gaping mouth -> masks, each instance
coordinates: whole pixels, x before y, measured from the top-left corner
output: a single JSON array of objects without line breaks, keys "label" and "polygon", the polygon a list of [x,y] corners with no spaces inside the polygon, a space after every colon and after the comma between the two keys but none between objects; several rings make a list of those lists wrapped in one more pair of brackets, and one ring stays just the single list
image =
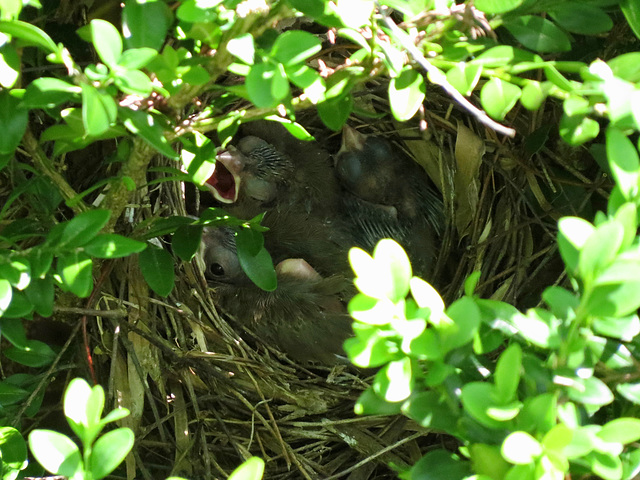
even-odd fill
[{"label": "gaping mouth", "polygon": [[237,202],[240,187],[241,179],[240,173],[244,167],[244,163],[243,155],[233,147],[229,147],[229,149],[221,151],[216,156],[216,162],[214,172],[206,182],[211,192],[216,199],[222,203],[231,204]]}]

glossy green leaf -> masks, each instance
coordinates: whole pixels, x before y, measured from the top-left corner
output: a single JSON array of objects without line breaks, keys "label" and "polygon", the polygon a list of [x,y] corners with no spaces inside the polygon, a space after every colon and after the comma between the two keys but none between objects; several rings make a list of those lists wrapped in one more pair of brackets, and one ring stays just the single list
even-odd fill
[{"label": "glossy green leaf", "polygon": [[482,66],[486,68],[493,68],[509,66],[512,67],[518,64],[525,63],[542,63],[541,57],[532,53],[515,47],[504,45],[498,45],[483,52],[471,61],[470,64]]},{"label": "glossy green leaf", "polygon": [[250,100],[259,108],[266,108],[275,107],[289,92],[288,81],[283,71],[280,66],[267,63],[260,63],[252,66],[245,83]]},{"label": "glossy green leaf", "polygon": [[127,48],[138,48],[147,47],[158,51],[162,46],[169,28],[172,22],[172,12],[168,5],[162,1],[153,1],[127,0],[122,11],[122,23],[124,35],[124,41]]},{"label": "glossy green leaf", "polygon": [[0,317],[2,316],[9,306],[11,302],[12,298],[12,288],[10,282],[5,279],[0,278]]},{"label": "glossy green leaf", "polygon": [[3,351],[4,355],[11,360],[23,365],[34,368],[40,368],[51,364],[57,356],[56,352],[53,351],[49,345],[37,340],[27,340],[26,344],[24,348],[20,348],[13,346]]},{"label": "glossy green leaf", "polygon": [[476,0],[475,7],[482,11],[486,13],[493,14],[499,14],[508,12],[515,9],[521,5],[524,0]]},{"label": "glossy green leaf", "polygon": [[19,106],[20,100],[12,96],[6,90],[0,91],[0,129],[3,133],[0,137],[0,155],[12,155],[17,147],[19,145],[26,130],[28,122],[28,110],[24,109]]},{"label": "glossy green leaf", "polygon": [[354,406],[354,412],[357,415],[395,415],[400,413],[404,402],[399,402],[393,403],[387,402],[374,393],[373,388],[368,388],[359,397]]},{"label": "glossy green leaf", "polygon": [[622,244],[624,236],[624,230],[621,224],[615,221],[610,221],[597,227],[595,231],[591,234],[585,243],[579,255],[578,268],[578,274],[585,281],[598,275],[600,271],[609,265],[616,256]]},{"label": "glossy green leaf", "polygon": [[124,110],[123,113],[126,118],[124,122],[125,127],[132,133],[141,137],[146,142],[158,151],[163,155],[176,160],[178,159],[178,155],[171,147],[164,134],[164,130],[158,122],[157,117],[148,112],[140,111]]},{"label": "glossy green leaf", "polygon": [[640,405],[640,382],[636,383],[622,383],[617,385],[616,388],[617,392],[621,394],[624,398],[637,405]]},{"label": "glossy green leaf", "polygon": [[436,449],[430,451],[421,458],[410,470],[410,479],[438,480],[461,480],[469,477],[472,473],[470,463],[461,461],[452,453],[443,449]]},{"label": "glossy green leaf", "polygon": [[476,303],[470,297],[462,297],[450,305],[446,311],[447,316],[452,319],[454,323],[450,324],[446,322],[442,322],[437,328],[442,342],[443,348],[447,351],[460,347],[470,342],[477,333],[481,319],[481,315]]},{"label": "glossy green leaf", "polygon": [[613,27],[613,22],[607,13],[605,13],[602,9],[584,2],[565,2],[552,7],[549,14],[558,25],[572,33],[588,35],[594,35],[607,32]]},{"label": "glossy green leaf", "polygon": [[0,32],[16,37],[20,39],[28,44],[38,46],[49,53],[58,53],[58,48],[49,35],[37,27],[28,23],[16,20],[11,20],[9,21],[0,21]]},{"label": "glossy green leaf", "polygon": [[110,96],[91,85],[82,83],[82,116],[84,128],[88,135],[97,137],[106,132],[117,117],[117,106],[114,99]]},{"label": "glossy green leaf", "polygon": [[504,423],[496,420],[488,415],[487,412],[490,408],[497,406],[493,400],[495,393],[495,389],[492,384],[483,382],[470,382],[463,386],[461,392],[461,398],[464,409],[477,421],[484,426],[491,429],[500,429],[504,428]]},{"label": "glossy green leaf", "polygon": [[286,66],[287,66],[301,63],[321,51],[321,40],[313,34],[299,30],[290,30],[278,36],[272,48],[271,53],[276,60]]},{"label": "glossy green leaf", "polygon": [[128,69],[138,69],[143,68],[149,64],[153,59],[157,57],[158,53],[155,49],[146,47],[142,47],[138,48],[134,48],[124,51],[118,62],[118,66]]},{"label": "glossy green leaf", "polygon": [[525,108],[529,110],[538,110],[546,98],[547,94],[546,89],[538,82],[532,82],[534,81],[528,83],[523,87],[521,96],[520,101]]},{"label": "glossy green leaf", "polygon": [[119,32],[114,25],[104,20],[99,19],[95,19],[90,22],[91,32],[91,36],[92,42],[98,54],[103,62],[112,69],[117,65],[123,50],[122,39]]},{"label": "glossy green leaf", "polygon": [[577,269],[580,252],[587,240],[596,228],[590,223],[583,219],[576,217],[564,217],[559,220],[558,225],[559,230],[558,235],[558,245],[561,256],[570,273],[576,273]]},{"label": "glossy green leaf", "polygon": [[75,443],[68,437],[60,433],[48,430],[35,430],[30,433],[28,441],[30,449],[36,460],[46,469],[53,474],[66,476],[71,478],[83,469],[82,458],[79,450]]},{"label": "glossy green leaf", "polygon": [[3,406],[13,405],[25,401],[29,395],[29,391],[16,385],[14,385],[5,380],[5,381],[0,382],[0,401]]},{"label": "glossy green leaf", "polygon": [[126,70],[117,73],[115,79],[116,86],[123,92],[127,94],[146,96],[150,95],[153,89],[151,81],[147,75],[139,70]]},{"label": "glossy green leaf", "polygon": [[605,480],[620,480],[622,473],[622,465],[618,456],[608,453],[593,451],[588,454],[583,460],[583,463],[586,463],[596,475]]},{"label": "glossy green leaf", "polygon": [[494,377],[494,381],[496,389],[497,398],[505,403],[510,402],[515,398],[520,379],[522,363],[522,350],[519,344],[513,343],[501,354],[496,366]]},{"label": "glossy green leaf", "polygon": [[515,105],[521,94],[521,89],[516,85],[494,77],[483,86],[480,95],[481,103],[486,112],[493,118],[497,120],[502,120]]},{"label": "glossy green leaf", "polygon": [[58,258],[57,268],[62,280],[68,289],[77,296],[81,298],[86,298],[91,292],[93,288],[92,265],[91,258],[82,252],[74,251],[63,255]]},{"label": "glossy green leaf", "polygon": [[614,396],[605,383],[595,377],[583,378],[575,377],[571,379],[571,384],[566,388],[569,398],[579,403],[588,405],[601,406],[609,404],[614,400]]},{"label": "glossy green leaf", "polygon": [[353,327],[356,336],[348,339],[344,342],[344,349],[353,364],[360,367],[377,367],[385,364],[397,358],[398,349],[395,343],[384,337],[380,329],[356,322]]},{"label": "glossy green leaf", "polygon": [[30,108],[52,108],[73,98],[81,93],[81,88],[60,79],[49,77],[42,77],[34,80],[27,88],[23,100],[24,105]]},{"label": "glossy green leaf", "polygon": [[606,146],[607,156],[613,176],[625,199],[630,200],[637,195],[640,178],[640,161],[637,150],[629,138],[621,131],[617,128],[609,127],[606,131]]},{"label": "glossy green leaf", "polygon": [[423,103],[425,96],[426,88],[423,76],[417,72],[412,68],[407,68],[402,70],[399,76],[392,78],[389,84],[389,96],[391,112],[398,121],[407,121],[413,117]]},{"label": "glossy green leaf", "polygon": [[468,96],[472,93],[480,78],[483,68],[480,64],[460,63],[449,70],[446,75],[447,81],[459,92],[464,96]]},{"label": "glossy green leaf", "polygon": [[411,360],[408,356],[402,359],[390,362],[383,369],[378,372],[373,383],[373,391],[387,402],[397,402],[405,400],[411,394],[413,383]]},{"label": "glossy green leaf", "polygon": [[636,83],[640,81],[640,52],[629,52],[615,57],[607,62],[614,75],[626,81]]},{"label": "glossy green leaf", "polygon": [[132,430],[128,428],[119,428],[108,432],[98,438],[93,446],[89,460],[89,467],[93,477],[97,480],[105,477],[118,467],[132,449],[134,442],[134,434]]},{"label": "glossy green leaf", "polygon": [[173,289],[175,280],[174,263],[170,254],[164,250],[154,245],[149,244],[146,249],[141,252],[139,256],[139,263],[141,271],[150,288],[157,294],[161,296],[166,297]]},{"label": "glossy green leaf", "polygon": [[172,242],[171,243],[173,251],[184,261],[190,261],[195,255],[200,247],[202,235],[202,227],[193,225],[185,225],[178,228],[172,238]]},{"label": "glossy green leaf", "polygon": [[346,26],[357,29],[370,23],[370,17],[374,10],[374,2],[371,0],[337,0],[336,4],[336,12]]},{"label": "glossy green leaf", "polygon": [[240,229],[237,233],[236,238],[236,242],[238,257],[242,268],[249,278],[260,288],[267,291],[272,291],[276,289],[277,285],[277,281],[276,274],[271,256],[264,246],[264,241],[261,233],[251,229]]},{"label": "glossy green leaf", "polygon": [[52,278],[48,276],[44,278],[34,278],[29,286],[25,291],[25,294],[27,298],[34,306],[36,313],[43,317],[49,317],[53,314],[54,296],[54,287]]},{"label": "glossy green leaf", "polygon": [[251,457],[233,471],[227,480],[260,480],[263,476],[265,465],[264,461],[258,457]]},{"label": "glossy green leaf", "polygon": [[15,48],[11,44],[6,44],[0,47],[0,86],[8,89],[14,86],[19,77],[21,66],[20,58]]},{"label": "glossy green leaf", "polygon": [[227,45],[227,50],[234,56],[243,62],[248,65],[253,65],[255,54],[255,47],[253,37],[250,33],[245,33],[229,41]]},{"label": "glossy green leaf", "polygon": [[23,290],[28,286],[31,279],[30,265],[27,259],[17,258],[16,259],[6,263],[0,263],[0,278],[8,279],[13,287],[19,290]]},{"label": "glossy green leaf", "polygon": [[620,0],[620,6],[627,21],[632,30],[636,36],[636,37],[640,39],[640,4],[635,0]]},{"label": "glossy green leaf", "polygon": [[84,246],[85,252],[94,257],[101,258],[119,258],[143,251],[148,244],[116,234],[103,234],[96,237]]},{"label": "glossy green leaf", "polygon": [[542,53],[570,51],[571,47],[570,40],[565,33],[550,21],[538,16],[524,15],[520,16],[509,17],[504,24],[505,28],[523,45],[527,48]]},{"label": "glossy green leaf", "polygon": [[559,346],[561,339],[558,332],[559,320],[553,316],[550,312],[542,309],[529,309],[526,315],[516,315],[511,318],[511,322],[518,330],[519,335],[528,341],[542,348],[556,348]]},{"label": "glossy green leaf", "polygon": [[60,240],[51,246],[63,247],[67,249],[71,249],[85,245],[97,235],[107,223],[111,214],[110,210],[98,209],[81,213],[77,215],[63,226],[62,233]]},{"label": "glossy green leaf", "polygon": [[[12,480],[17,477],[17,471],[21,470],[25,467],[25,463],[27,459],[27,446],[25,441],[19,431],[12,427],[5,426],[0,428],[0,450],[2,453],[2,463],[4,467],[3,480]],[[7,470],[11,469],[15,472],[15,476],[11,476]]]},{"label": "glossy green leaf", "polygon": [[569,116],[564,114],[560,120],[559,131],[562,139],[570,145],[575,146],[581,145],[586,142],[596,138],[600,131],[598,122],[586,116]]},{"label": "glossy green leaf", "polygon": [[[609,317],[601,318],[594,318],[592,326],[594,331],[599,334],[607,337],[616,338],[626,342],[632,341],[634,337],[640,334],[640,320],[636,314],[631,315],[620,318],[613,318]],[[631,309],[631,307],[627,307],[627,309]],[[637,277],[637,270],[636,271],[636,279]],[[636,268],[640,267],[638,264]]]},{"label": "glossy green leaf", "polygon": [[[602,283],[597,279],[596,284],[591,293],[585,306],[591,315],[605,317],[617,317],[631,314],[640,307],[640,283],[637,279],[637,269],[636,274],[626,271],[634,276],[634,280],[628,281],[623,280],[618,283]],[[617,270],[623,270],[617,265],[612,265]],[[637,264],[630,266],[637,268]],[[604,275],[608,273],[605,269]]]},{"label": "glossy green leaf", "polygon": [[320,117],[324,124],[331,129],[335,131],[340,131],[345,124],[353,108],[353,99],[351,95],[348,94],[328,99],[321,103],[317,106]]},{"label": "glossy green leaf", "polygon": [[613,442],[626,444],[638,441],[640,438],[640,419],[627,417],[622,418],[617,418],[606,423],[596,435],[601,439],[607,442]]},{"label": "glossy green leaf", "polygon": [[514,464],[526,464],[534,462],[543,452],[541,444],[528,433],[520,431],[516,431],[507,436],[503,442],[501,451],[505,459]]}]

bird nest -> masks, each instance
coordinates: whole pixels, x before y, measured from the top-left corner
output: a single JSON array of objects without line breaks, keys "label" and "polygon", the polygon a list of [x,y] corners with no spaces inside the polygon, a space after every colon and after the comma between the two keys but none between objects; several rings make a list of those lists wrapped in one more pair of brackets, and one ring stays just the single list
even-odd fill
[{"label": "bird nest", "polygon": [[[134,413],[127,422],[137,433],[134,456],[127,461],[149,479],[172,473],[192,478],[212,478],[225,476],[251,454],[266,460],[267,478],[395,478],[393,469],[413,465],[432,444],[448,440],[401,417],[357,417],[352,410],[355,400],[369,385],[363,374],[349,367],[312,367],[296,364],[218,310],[197,263],[179,263],[176,288],[166,300],[153,297],[132,260],[117,264],[105,285],[99,308],[127,312],[126,317],[103,317],[90,328],[98,375],[119,405],[127,406]],[[555,224],[560,215],[579,214],[605,197],[591,178],[593,158],[584,151],[568,151],[555,140],[557,134],[546,127],[555,111],[515,112],[510,119],[520,134],[515,140],[503,139],[459,111],[447,98],[430,95],[421,124],[395,124],[388,115],[373,122],[362,116],[349,122],[371,134],[384,135],[426,169],[444,199],[447,226],[441,238],[433,280],[448,303],[462,294],[464,279],[475,270],[483,271],[477,291],[482,296],[507,301],[521,307],[535,306],[544,287],[563,280],[555,242]],[[160,183],[140,198],[139,219],[186,213],[183,191],[178,183]],[[358,98],[358,106],[372,114],[388,111],[384,98],[375,93],[380,85],[374,84]],[[335,153],[335,136],[309,127]]]},{"label": "bird nest", "polygon": [[[136,472],[137,478],[158,479],[174,474],[190,478],[224,478],[246,458],[256,454],[266,461],[266,479],[395,478],[394,468],[410,467],[435,443],[450,442],[445,436],[427,430],[402,417],[358,417],[353,412],[354,402],[369,384],[364,374],[348,366],[327,367],[298,365],[218,310],[198,263],[176,263],[177,281],[172,294],[161,300],[147,286],[133,257],[104,264],[101,270],[100,316],[88,318],[88,341],[96,377],[105,386],[112,405],[127,406],[133,414],[123,422],[137,433],[133,453],[126,461],[129,472]],[[507,121],[520,133],[513,141],[483,127],[446,97],[430,90],[420,122],[397,124],[388,113],[384,80],[372,80],[356,98],[357,109],[369,115],[351,117],[350,124],[367,133],[384,136],[424,168],[444,199],[446,226],[440,238],[433,279],[448,304],[462,294],[465,277],[477,270],[482,272],[476,293],[523,307],[535,306],[544,287],[563,280],[555,242],[555,227],[558,217],[574,214],[590,216],[589,209],[604,199],[592,158],[585,150],[571,150],[561,145],[556,132],[547,126],[557,124],[554,105],[536,112],[514,111]],[[132,222],[188,213],[183,185],[176,181],[158,183],[136,192]],[[340,138],[310,120],[308,129],[334,154]],[[76,325],[78,319],[59,307],[56,318]],[[168,159],[156,158],[156,166],[171,166]]]}]

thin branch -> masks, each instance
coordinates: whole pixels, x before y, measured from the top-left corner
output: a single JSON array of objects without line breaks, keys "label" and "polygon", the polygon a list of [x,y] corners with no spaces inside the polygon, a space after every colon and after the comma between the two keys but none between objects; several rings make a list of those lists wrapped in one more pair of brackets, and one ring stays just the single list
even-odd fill
[{"label": "thin branch", "polygon": [[476,118],[483,124],[496,131],[510,137],[514,137],[516,133],[515,129],[507,127],[493,120],[483,111],[479,109],[472,104],[448,82],[442,72],[430,63],[413,43],[407,39],[407,34],[397,26],[389,16],[386,9],[383,10],[378,2],[376,2],[377,8],[381,12],[385,25],[395,34],[395,38],[400,42],[402,46],[411,56],[428,74],[431,81],[441,86],[445,91],[449,95],[459,104]]}]

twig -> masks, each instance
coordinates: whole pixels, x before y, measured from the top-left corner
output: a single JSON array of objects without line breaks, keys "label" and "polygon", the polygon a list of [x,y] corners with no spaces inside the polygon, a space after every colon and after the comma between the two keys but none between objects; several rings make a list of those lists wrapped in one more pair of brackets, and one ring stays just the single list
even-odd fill
[{"label": "twig", "polygon": [[496,131],[510,137],[514,137],[516,133],[515,129],[507,127],[493,120],[483,111],[479,109],[472,104],[446,80],[446,78],[440,71],[429,62],[413,43],[406,39],[407,34],[397,26],[389,16],[386,9],[383,10],[376,0],[377,9],[381,12],[385,25],[395,34],[395,38],[399,41],[402,46],[411,56],[428,74],[431,81],[436,84],[441,86],[445,91],[449,95],[460,105],[469,112],[483,124]]}]

